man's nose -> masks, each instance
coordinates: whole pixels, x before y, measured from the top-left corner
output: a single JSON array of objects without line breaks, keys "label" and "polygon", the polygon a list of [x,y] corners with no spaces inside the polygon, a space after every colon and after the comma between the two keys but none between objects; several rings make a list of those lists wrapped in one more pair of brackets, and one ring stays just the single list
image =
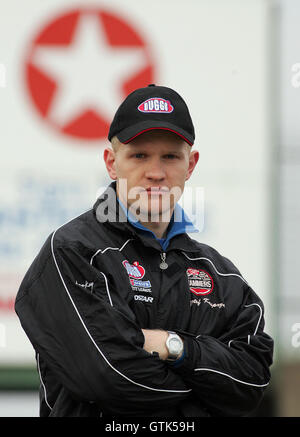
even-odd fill
[{"label": "man's nose", "polygon": [[149,165],[146,170],[145,175],[148,179],[158,180],[162,180],[164,179],[166,175],[163,164],[158,160],[151,160],[153,161],[149,162]]}]

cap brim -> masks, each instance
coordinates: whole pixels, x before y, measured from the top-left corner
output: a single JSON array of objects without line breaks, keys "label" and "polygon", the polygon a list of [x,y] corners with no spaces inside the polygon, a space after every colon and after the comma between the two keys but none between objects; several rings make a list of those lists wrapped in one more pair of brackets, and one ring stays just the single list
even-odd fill
[{"label": "cap brim", "polygon": [[130,142],[135,138],[140,135],[148,131],[153,130],[166,130],[175,133],[185,141],[192,147],[194,143],[194,138],[184,130],[178,127],[171,123],[154,120],[148,120],[146,121],[140,122],[123,130],[116,135],[120,142],[126,144]]}]

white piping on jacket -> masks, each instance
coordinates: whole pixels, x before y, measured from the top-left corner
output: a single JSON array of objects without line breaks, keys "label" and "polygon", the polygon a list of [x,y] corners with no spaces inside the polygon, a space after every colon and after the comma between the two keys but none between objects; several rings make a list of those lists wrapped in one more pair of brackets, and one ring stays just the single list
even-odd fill
[{"label": "white piping on jacket", "polygon": [[[91,258],[90,261],[90,265],[92,265],[94,257],[96,257],[98,253],[100,253],[102,254],[106,252],[106,250],[116,250],[121,251],[129,241],[134,240],[132,239],[128,239],[122,246],[121,248],[111,247],[107,247],[104,249],[98,249]],[[107,278],[103,272],[99,272],[104,276],[106,286],[106,290],[108,295],[111,306],[113,306],[113,305],[111,297],[109,290]]]},{"label": "white piping on jacket", "polygon": [[49,405],[47,397],[47,393],[45,385],[43,381],[40,369],[39,356],[38,352],[37,354],[37,364],[39,376],[44,392],[45,402],[47,406],[48,406],[51,411],[52,411],[52,407]]},{"label": "white piping on jacket", "polygon": [[205,257],[191,258],[184,252],[182,251],[183,254],[190,260],[205,260],[209,262],[210,262],[217,274],[218,274],[221,276],[234,276],[238,277],[244,282],[248,285],[247,281],[240,275],[233,273],[223,273],[219,272],[213,262],[209,259]]},{"label": "white piping on jacket", "polygon": [[192,391],[191,389],[185,390],[176,390],[158,389],[141,384],[134,381],[123,374],[113,366],[108,360],[100,349],[87,328],[74,302],[66,285],[58,265],[54,252],[54,237],[56,233],[63,225],[57,229],[53,233],[51,239],[51,249],[54,262],[60,278],[68,296],[82,325],[84,328],[88,336],[104,360],[109,366],[113,370],[122,377],[133,384],[149,390],[161,392],[180,393],[186,393]]},{"label": "white piping on jacket", "polygon": [[110,303],[111,306],[113,306],[113,305],[109,289],[107,280],[106,276],[103,272],[99,272],[104,276],[106,287],[106,289]]},{"label": "white piping on jacket", "polygon": [[[251,335],[255,336],[257,332],[259,326],[263,313],[263,311],[261,307],[258,303],[253,303],[251,304],[243,306],[246,307],[255,306],[259,307],[260,313],[259,319],[253,334]],[[247,339],[247,343],[250,344],[250,335],[248,335]],[[235,340],[233,339],[228,342],[228,346],[230,347],[230,343]]]},{"label": "white piping on jacket", "polygon": [[243,381],[233,377],[230,375],[223,372],[212,369],[206,368],[197,368],[193,370],[196,371],[208,371],[220,374],[224,376],[228,377],[233,380],[239,383],[251,386],[258,387],[264,387],[268,385],[269,383],[270,382],[263,384],[256,384]]},{"label": "white piping on jacket", "polygon": [[99,253],[105,253],[105,251],[110,249],[111,250],[116,250],[121,251],[129,241],[134,240],[132,239],[128,239],[123,245],[121,248],[112,247],[108,247],[102,250],[103,249],[98,249],[95,253],[91,258],[90,261],[90,265],[92,265],[94,257]]},{"label": "white piping on jacket", "polygon": [[[251,335],[255,336],[257,332],[259,326],[263,313],[263,311],[261,307],[258,303],[251,303],[253,304],[245,305],[245,307],[255,306],[259,307],[260,313],[259,319],[255,330],[253,334]],[[250,338],[248,342],[250,345]]]}]

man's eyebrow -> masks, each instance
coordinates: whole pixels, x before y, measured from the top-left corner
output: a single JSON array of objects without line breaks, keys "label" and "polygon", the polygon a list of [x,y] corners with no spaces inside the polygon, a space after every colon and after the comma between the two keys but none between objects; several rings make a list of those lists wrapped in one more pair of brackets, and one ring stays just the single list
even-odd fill
[{"label": "man's eyebrow", "polygon": [[146,150],[142,148],[144,147],[142,146],[133,146],[131,147],[126,149],[126,153],[138,153],[136,152],[141,153],[143,150],[144,154]]},{"label": "man's eyebrow", "polygon": [[161,152],[164,154],[162,155],[167,155],[171,154],[181,156],[185,155],[183,154],[185,153],[181,150],[173,150],[169,151]]}]

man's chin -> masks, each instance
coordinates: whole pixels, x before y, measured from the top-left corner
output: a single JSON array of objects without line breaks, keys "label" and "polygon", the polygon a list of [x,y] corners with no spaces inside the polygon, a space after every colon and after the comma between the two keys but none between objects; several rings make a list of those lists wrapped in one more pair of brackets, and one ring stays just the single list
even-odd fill
[{"label": "man's chin", "polygon": [[140,208],[139,210],[135,211],[131,210],[130,212],[137,217],[139,221],[144,222],[150,222],[154,223],[163,222],[170,222],[172,216],[172,212],[168,209],[169,210],[164,210],[161,208],[154,208],[150,209],[146,208]]}]

